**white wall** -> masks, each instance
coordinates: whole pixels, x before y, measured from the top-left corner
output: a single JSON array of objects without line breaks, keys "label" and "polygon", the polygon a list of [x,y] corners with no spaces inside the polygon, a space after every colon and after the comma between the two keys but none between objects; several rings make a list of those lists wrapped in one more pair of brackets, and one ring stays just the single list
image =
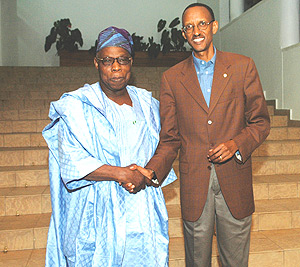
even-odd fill
[{"label": "white wall", "polygon": [[300,62],[300,44],[299,44],[283,49],[283,78],[283,101],[284,107],[292,110],[292,119],[300,120]]},{"label": "white wall", "polygon": [[278,108],[282,108],[282,67],[280,41],[280,19],[281,9],[280,0],[264,0],[242,15],[228,24],[220,30],[221,48],[223,50],[243,54],[253,58],[257,66],[262,83],[267,99],[278,99]]},{"label": "white wall", "polygon": [[[2,0],[2,13],[4,4],[6,16],[1,18],[2,34],[10,33],[9,42],[1,37],[2,47],[2,53],[3,65],[12,66],[58,66],[58,59],[55,47],[46,53],[44,51],[44,46],[45,38],[49,33],[54,21],[64,18],[69,18],[72,24],[72,29],[79,28],[83,36],[84,44],[83,49],[88,49],[93,46],[99,32],[109,26],[115,26],[125,28],[131,33],[135,32],[139,35],[143,36],[146,42],[149,36],[154,36],[155,40],[159,42],[159,35],[156,29],[157,23],[161,18],[166,19],[168,24],[178,15],[181,19],[181,14],[184,8],[192,2],[188,0],[155,0],[149,1],[133,0],[129,1],[117,0],[112,1],[108,0],[89,0],[85,1],[75,0]],[[17,57],[11,57],[12,51]]]}]

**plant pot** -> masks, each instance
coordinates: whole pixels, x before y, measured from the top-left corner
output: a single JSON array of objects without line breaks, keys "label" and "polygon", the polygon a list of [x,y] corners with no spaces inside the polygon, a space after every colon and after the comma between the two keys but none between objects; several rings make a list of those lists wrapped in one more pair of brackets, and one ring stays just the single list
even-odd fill
[{"label": "plant pot", "polygon": [[94,61],[94,56],[87,50],[79,50],[72,52],[68,52],[70,51],[62,50],[64,51],[60,51],[59,55],[60,59],[60,66],[83,66],[92,67],[94,66],[93,59]]},{"label": "plant pot", "polygon": [[157,58],[151,58],[148,56],[148,52],[136,52],[133,64],[133,66],[146,67],[170,67],[176,64],[185,59],[191,55],[191,52],[177,51],[175,52],[170,52],[164,55],[161,51]]}]

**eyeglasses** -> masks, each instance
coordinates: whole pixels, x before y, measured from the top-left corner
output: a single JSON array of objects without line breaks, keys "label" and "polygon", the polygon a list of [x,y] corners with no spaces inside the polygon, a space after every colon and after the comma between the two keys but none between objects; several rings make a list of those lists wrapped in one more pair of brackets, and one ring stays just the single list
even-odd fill
[{"label": "eyeglasses", "polygon": [[[197,28],[200,30],[206,30],[211,23],[215,21],[216,20],[213,20],[209,22],[203,21],[201,21],[197,24]],[[185,26],[182,29],[185,33],[189,33],[193,32],[195,26],[191,24],[189,24]]]},{"label": "eyeglasses", "polygon": [[117,60],[117,62],[121,65],[127,65],[131,62],[132,58],[126,57],[121,57],[115,58],[111,57],[107,57],[100,59],[96,57],[97,60],[103,62],[101,63],[105,66],[112,66],[110,65],[114,64],[115,60]]}]

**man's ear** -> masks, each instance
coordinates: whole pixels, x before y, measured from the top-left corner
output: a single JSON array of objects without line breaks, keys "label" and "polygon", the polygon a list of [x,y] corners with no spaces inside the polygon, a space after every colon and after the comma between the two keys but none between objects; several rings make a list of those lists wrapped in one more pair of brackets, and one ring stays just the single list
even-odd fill
[{"label": "man's ear", "polygon": [[95,56],[94,58],[94,65],[97,70],[98,70],[98,67],[99,65],[97,60]]},{"label": "man's ear", "polygon": [[213,27],[212,31],[213,29],[213,34],[216,34],[218,30],[219,26],[218,25],[218,21],[214,21],[213,23]]},{"label": "man's ear", "polygon": [[186,39],[187,39],[184,31],[182,30],[181,30],[183,38]]}]

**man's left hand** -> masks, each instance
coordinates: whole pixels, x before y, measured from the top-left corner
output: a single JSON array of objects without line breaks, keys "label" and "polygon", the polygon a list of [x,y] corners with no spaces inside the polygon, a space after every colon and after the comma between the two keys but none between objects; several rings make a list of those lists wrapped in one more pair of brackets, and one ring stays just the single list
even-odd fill
[{"label": "man's left hand", "polygon": [[233,157],[238,148],[236,144],[233,140],[229,140],[229,141],[220,144],[216,147],[214,149],[210,149],[207,156],[209,161],[215,163],[222,163],[228,160]]}]

